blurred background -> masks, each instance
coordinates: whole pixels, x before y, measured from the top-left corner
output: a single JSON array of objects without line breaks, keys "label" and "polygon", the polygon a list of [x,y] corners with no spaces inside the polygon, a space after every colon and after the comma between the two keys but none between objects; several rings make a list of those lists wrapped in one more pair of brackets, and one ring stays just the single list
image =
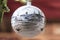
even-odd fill
[{"label": "blurred background", "polygon": [[[45,26],[45,29],[44,29],[45,31],[42,34],[39,34],[36,36],[32,38],[25,38],[25,37],[22,37],[18,35],[13,30],[11,26],[11,17],[13,13],[18,7],[23,6],[25,4],[24,1],[21,1],[21,0],[7,0],[8,2],[7,3],[10,10],[10,12],[7,13],[7,12],[4,13],[3,21],[2,24],[0,25],[0,40],[60,40],[60,0],[32,0],[32,5],[33,5],[41,9],[44,13],[46,17],[46,26]],[[2,26],[1,26],[2,25]]]}]

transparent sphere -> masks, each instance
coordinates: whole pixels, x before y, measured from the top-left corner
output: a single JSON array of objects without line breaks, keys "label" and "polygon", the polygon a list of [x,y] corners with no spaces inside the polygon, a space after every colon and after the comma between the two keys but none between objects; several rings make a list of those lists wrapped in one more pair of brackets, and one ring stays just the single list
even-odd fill
[{"label": "transparent sphere", "polygon": [[22,36],[28,37],[32,37],[36,35],[37,35],[43,31],[45,24],[45,17],[43,12],[38,8],[34,6],[28,6],[30,5],[26,6],[23,6],[18,8],[13,14],[11,18],[11,24],[14,31],[18,34]]}]

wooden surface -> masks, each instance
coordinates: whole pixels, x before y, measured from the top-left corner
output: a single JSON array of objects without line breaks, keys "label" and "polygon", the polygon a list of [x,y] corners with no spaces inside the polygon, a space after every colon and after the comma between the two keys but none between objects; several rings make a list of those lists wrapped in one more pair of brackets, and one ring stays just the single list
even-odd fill
[{"label": "wooden surface", "polygon": [[[60,23],[48,23],[48,25],[47,23],[43,33],[37,35],[37,36],[30,38],[22,37],[16,34],[15,32],[11,33],[0,33],[0,40],[4,40],[3,39],[6,40],[60,40]],[[6,39],[4,39],[4,38],[5,38]]]}]

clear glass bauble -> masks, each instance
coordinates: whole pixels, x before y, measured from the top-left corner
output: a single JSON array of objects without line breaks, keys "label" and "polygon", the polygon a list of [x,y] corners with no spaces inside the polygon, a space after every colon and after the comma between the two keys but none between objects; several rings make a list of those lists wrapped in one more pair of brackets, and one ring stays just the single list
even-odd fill
[{"label": "clear glass bauble", "polygon": [[25,37],[32,37],[37,35],[43,31],[45,26],[45,16],[43,12],[38,8],[34,6],[30,5],[26,5],[21,7],[20,7],[16,10],[15,11],[12,16],[11,19],[11,24],[14,31],[18,34]]}]

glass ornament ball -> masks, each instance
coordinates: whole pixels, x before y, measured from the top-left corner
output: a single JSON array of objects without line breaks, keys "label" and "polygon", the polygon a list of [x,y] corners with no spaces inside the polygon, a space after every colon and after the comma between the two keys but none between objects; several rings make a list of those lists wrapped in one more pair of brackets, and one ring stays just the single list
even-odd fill
[{"label": "glass ornament ball", "polygon": [[16,9],[11,18],[11,24],[13,29],[18,35],[26,37],[32,37],[37,35],[43,31],[45,26],[45,16],[41,9],[38,8],[34,6],[30,5],[27,5],[20,7],[17,9]]}]

